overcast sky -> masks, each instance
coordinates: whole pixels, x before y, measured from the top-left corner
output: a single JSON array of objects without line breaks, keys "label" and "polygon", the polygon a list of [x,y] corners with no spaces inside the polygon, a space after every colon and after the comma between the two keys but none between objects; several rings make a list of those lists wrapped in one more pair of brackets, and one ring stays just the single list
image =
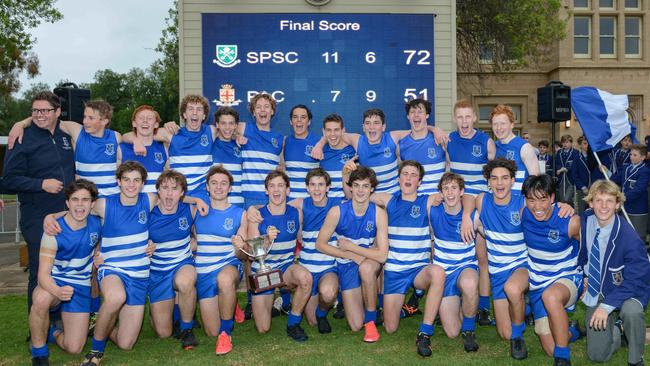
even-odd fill
[{"label": "overcast sky", "polygon": [[52,89],[59,80],[67,79],[78,84],[92,81],[95,72],[104,69],[110,69],[117,72],[123,73],[135,67],[146,68],[161,55],[153,50],[159,42],[168,12],[174,0],[58,0],[55,5],[64,16],[62,20],[53,24],[45,23],[30,32],[38,40],[33,49],[40,59],[40,74],[33,79],[28,79],[24,73],[21,78],[21,92],[34,83],[41,82],[49,84]]}]

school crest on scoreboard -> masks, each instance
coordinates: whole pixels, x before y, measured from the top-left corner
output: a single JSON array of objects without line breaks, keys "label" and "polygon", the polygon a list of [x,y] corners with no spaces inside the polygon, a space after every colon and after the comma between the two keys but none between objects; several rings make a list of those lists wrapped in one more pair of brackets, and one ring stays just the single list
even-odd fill
[{"label": "school crest on scoreboard", "polygon": [[219,99],[212,100],[218,107],[225,106],[237,106],[243,101],[236,99],[235,89],[234,89],[232,84],[222,84],[219,90]]},{"label": "school crest on scoreboard", "polygon": [[221,67],[225,68],[229,68],[234,66],[241,62],[238,58],[238,45],[216,45],[215,59],[213,59],[213,63],[214,63]]}]

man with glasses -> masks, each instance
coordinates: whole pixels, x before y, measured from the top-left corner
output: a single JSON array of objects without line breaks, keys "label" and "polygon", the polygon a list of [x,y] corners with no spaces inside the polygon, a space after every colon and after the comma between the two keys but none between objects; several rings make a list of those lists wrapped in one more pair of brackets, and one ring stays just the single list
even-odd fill
[{"label": "man with glasses", "polygon": [[28,309],[31,308],[33,291],[37,283],[40,243],[43,232],[42,225],[44,217],[48,214],[65,210],[65,197],[63,188],[74,181],[75,173],[74,154],[70,136],[61,130],[59,118],[61,113],[60,100],[54,93],[46,91],[35,94],[32,100],[32,125],[24,130],[23,144],[18,144],[11,150],[7,150],[4,163],[3,180],[4,189],[17,193],[21,211],[20,220],[20,228],[28,247],[29,266]]}]

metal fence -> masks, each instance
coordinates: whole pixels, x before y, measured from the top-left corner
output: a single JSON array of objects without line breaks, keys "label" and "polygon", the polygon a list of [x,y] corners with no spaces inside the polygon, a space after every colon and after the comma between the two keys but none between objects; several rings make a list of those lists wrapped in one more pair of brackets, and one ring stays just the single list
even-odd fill
[{"label": "metal fence", "polygon": [[[0,243],[7,243],[12,241],[17,243],[21,241],[21,237],[19,225],[20,215],[20,206],[16,196],[14,195],[6,195],[2,194],[0,197],[4,202],[4,208],[0,213]],[[7,140],[7,136],[0,136],[0,165],[4,160],[4,154],[6,150]]]}]

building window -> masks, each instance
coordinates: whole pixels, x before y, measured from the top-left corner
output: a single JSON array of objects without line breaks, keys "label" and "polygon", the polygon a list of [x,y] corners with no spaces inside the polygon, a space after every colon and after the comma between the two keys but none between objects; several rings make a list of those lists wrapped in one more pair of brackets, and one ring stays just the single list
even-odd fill
[{"label": "building window", "polygon": [[599,8],[602,9],[614,9],[616,4],[615,5],[615,0],[599,0]]},{"label": "building window", "polygon": [[632,58],[641,58],[641,27],[642,22],[640,17],[625,17],[625,56]]},{"label": "building window", "polygon": [[[496,104],[491,104],[487,105],[479,105],[479,123],[483,123],[490,124],[490,115]],[[515,124],[521,123],[521,105],[509,105],[512,109],[515,115]]]},{"label": "building window", "polygon": [[605,16],[607,17],[600,17],[600,53],[601,57],[612,58],[616,56],[616,17]]},{"label": "building window", "polygon": [[574,9],[586,9],[590,8],[590,0],[574,0]]},{"label": "building window", "polygon": [[479,59],[480,63],[485,64],[491,64],[493,63],[494,51],[492,47],[488,45],[483,44],[480,48],[479,55]]},{"label": "building window", "polygon": [[634,10],[640,10],[641,6],[641,0],[625,0],[625,9]]},{"label": "building window", "polygon": [[586,17],[576,16],[574,19],[574,57],[590,57],[591,53],[590,44],[591,46],[591,17]]}]

